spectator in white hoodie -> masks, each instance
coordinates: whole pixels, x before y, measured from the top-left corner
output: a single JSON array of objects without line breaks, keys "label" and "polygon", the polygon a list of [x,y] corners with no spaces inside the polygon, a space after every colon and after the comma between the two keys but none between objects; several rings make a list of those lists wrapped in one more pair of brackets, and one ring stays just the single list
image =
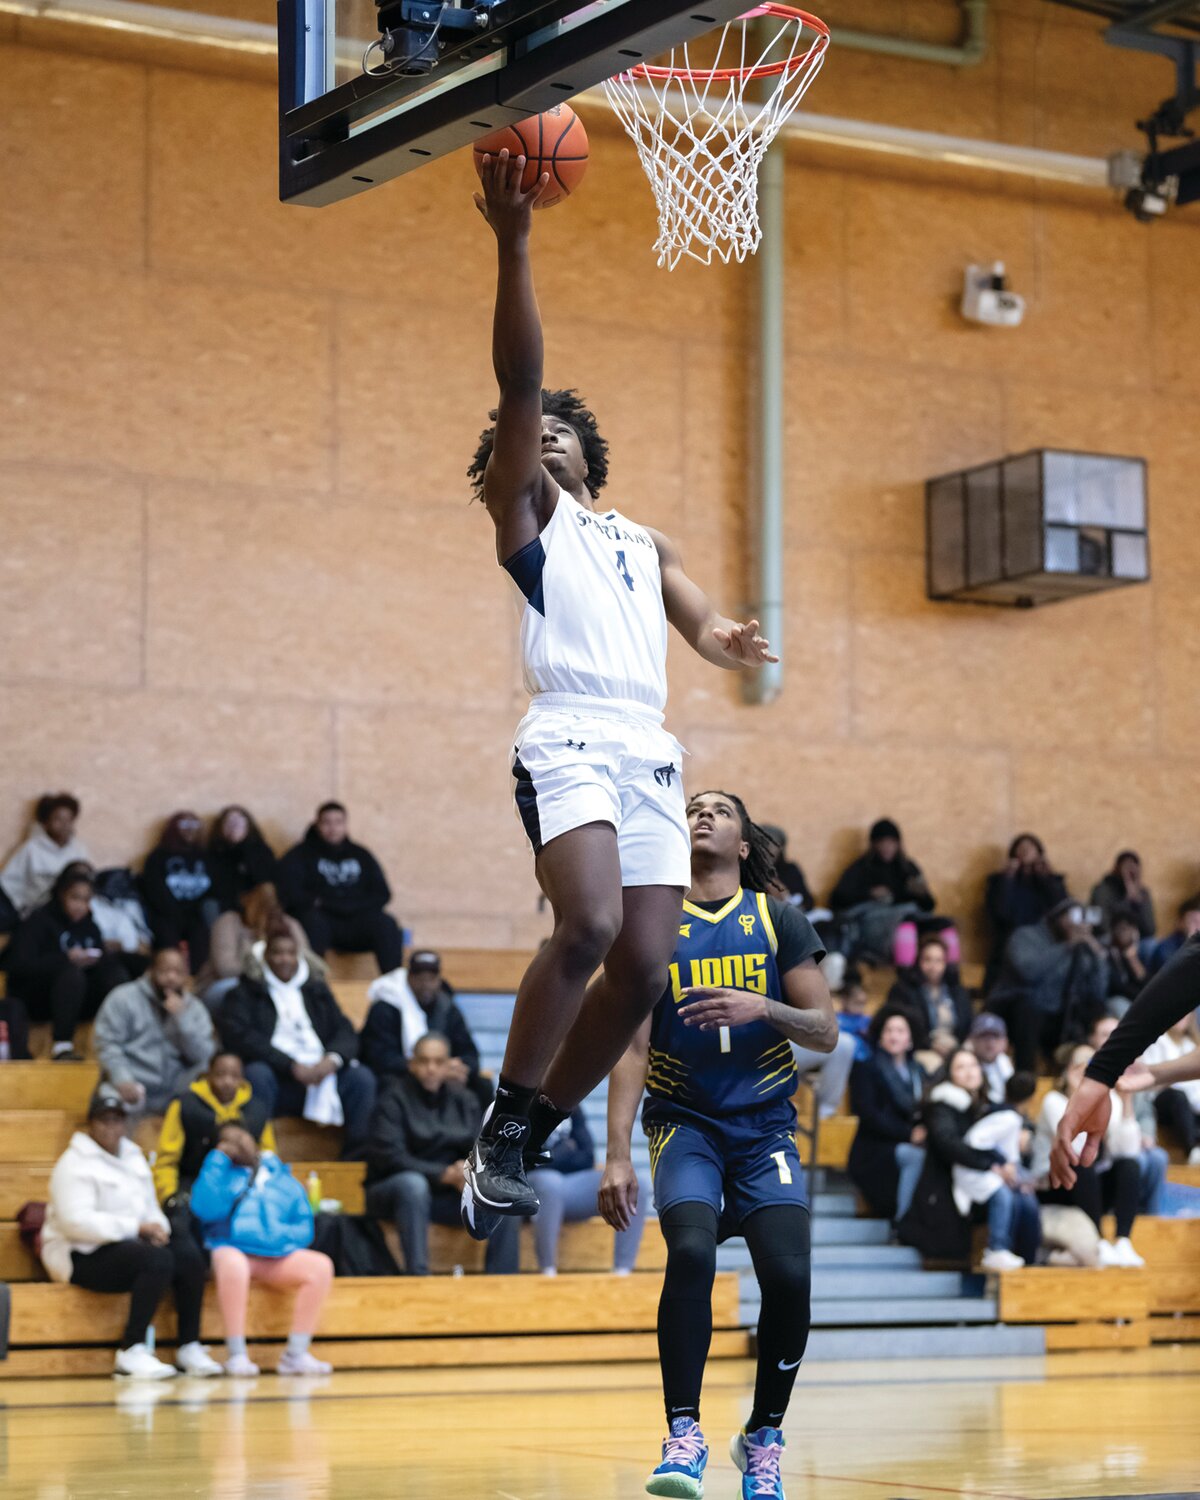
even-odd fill
[{"label": "spectator in white hoodie", "polygon": [[[59,874],[70,864],[80,861],[90,862],[90,855],[84,843],[76,836],[75,825],[81,809],[78,800],[68,792],[41,795],[35,807],[35,825],[26,839],[13,853],[0,873],[0,889],[18,918],[24,918],[47,898]],[[11,919],[8,926],[0,926],[0,931],[11,930]]]},{"label": "spectator in white hoodie", "polygon": [[[1036,1181],[1046,1184],[1038,1194],[1041,1203],[1081,1207],[1102,1234],[1098,1251],[1100,1267],[1141,1267],[1145,1263],[1133,1248],[1130,1237],[1137,1214],[1141,1189],[1142,1134],[1134,1110],[1132,1096],[1118,1088],[1111,1091],[1112,1110],[1101,1153],[1094,1166],[1078,1168],[1076,1185],[1069,1190],[1049,1187],[1050,1152],[1070,1097],[1081,1083],[1094,1051],[1090,1046],[1082,1045],[1071,1048],[1058,1088],[1046,1094],[1035,1130],[1031,1168]],[[1103,1239],[1101,1224],[1104,1213],[1113,1213],[1117,1225],[1114,1243]]]},{"label": "spectator in white hoodie", "polygon": [[[1153,1097],[1153,1107],[1157,1123],[1171,1131],[1182,1148],[1188,1152],[1188,1166],[1200,1165],[1200,1079],[1190,1079],[1158,1090]],[[1146,1050],[1141,1061],[1147,1066],[1179,1060],[1196,1050],[1196,1028],[1194,1015],[1187,1015],[1174,1025]]]},{"label": "spectator in white hoodie", "polygon": [[86,1131],[77,1131],[53,1169],[41,1249],[42,1262],[51,1278],[100,1293],[130,1293],[129,1315],[115,1360],[116,1375],[158,1380],[172,1377],[177,1371],[151,1354],[146,1336],[167,1287],[173,1287],[180,1340],[175,1362],[182,1373],[200,1376],[220,1375],[221,1369],[200,1343],[200,1319],[206,1270],[203,1254],[191,1235],[172,1237],[170,1225],[158,1204],[150,1168],[141,1150],[125,1136],[127,1105],[110,1084],[101,1084],[90,1102]]}]

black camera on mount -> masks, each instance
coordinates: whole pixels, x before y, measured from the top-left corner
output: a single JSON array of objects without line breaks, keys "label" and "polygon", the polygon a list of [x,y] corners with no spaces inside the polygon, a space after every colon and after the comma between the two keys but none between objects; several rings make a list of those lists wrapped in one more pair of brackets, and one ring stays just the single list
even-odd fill
[{"label": "black camera on mount", "polygon": [[493,0],[466,6],[434,0],[381,0],[378,4],[378,26],[381,37],[380,47],[391,72],[422,76],[437,67],[442,48],[453,38],[461,40],[464,33],[478,33],[488,29]]}]

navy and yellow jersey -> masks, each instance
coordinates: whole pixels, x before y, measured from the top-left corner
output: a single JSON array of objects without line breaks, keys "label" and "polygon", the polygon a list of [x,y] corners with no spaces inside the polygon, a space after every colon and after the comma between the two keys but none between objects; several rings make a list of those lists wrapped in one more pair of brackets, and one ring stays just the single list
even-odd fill
[{"label": "navy and yellow jersey", "polygon": [[795,908],[760,893],[741,889],[724,903],[684,901],[678,942],[669,970],[669,986],[652,1014],[645,1121],[681,1114],[720,1119],[789,1098],[796,1086],[796,1070],[789,1041],[765,1021],[714,1031],[685,1026],[677,1014],[687,1001],[686,990],[697,987],[743,989],[783,1003],[783,975],[809,958],[821,960],[825,950],[807,918]]}]

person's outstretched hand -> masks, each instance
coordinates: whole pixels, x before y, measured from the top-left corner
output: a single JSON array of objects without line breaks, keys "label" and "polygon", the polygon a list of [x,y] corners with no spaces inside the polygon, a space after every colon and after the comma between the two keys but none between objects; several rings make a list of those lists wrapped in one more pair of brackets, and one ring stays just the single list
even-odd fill
[{"label": "person's outstretched hand", "polygon": [[771,652],[769,642],[759,635],[760,622],[756,619],[744,624],[734,624],[731,629],[714,628],[712,633],[725,655],[740,665],[758,667],[765,663],[776,663],[780,658]]},{"label": "person's outstretched hand", "polygon": [[481,171],[482,193],[473,194],[474,204],[501,241],[527,237],[532,227],[532,212],[543,195],[549,183],[549,173],[543,173],[527,193],[520,184],[527,159],[522,155],[511,158],[506,148],[495,157],[484,155]]},{"label": "person's outstretched hand", "polygon": [[639,1186],[636,1173],[629,1160],[616,1161],[610,1160],[606,1164],[598,1194],[598,1209],[601,1216],[615,1230],[621,1231],[630,1228],[638,1208]]},{"label": "person's outstretched hand", "polygon": [[[1077,1179],[1076,1166],[1092,1166],[1095,1161],[1111,1116],[1111,1100],[1109,1088],[1096,1080],[1085,1078],[1069,1101],[1056,1133],[1055,1142],[1051,1152],[1050,1174],[1053,1187],[1074,1188]],[[1077,1152],[1074,1142],[1081,1133],[1087,1135],[1082,1147]]]}]

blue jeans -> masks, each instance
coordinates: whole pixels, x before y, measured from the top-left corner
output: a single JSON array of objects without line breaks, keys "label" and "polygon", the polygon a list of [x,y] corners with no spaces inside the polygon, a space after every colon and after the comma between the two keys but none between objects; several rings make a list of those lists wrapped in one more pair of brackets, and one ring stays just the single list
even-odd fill
[{"label": "blue jeans", "polygon": [[1144,1214],[1156,1215],[1162,1212],[1169,1157],[1163,1148],[1155,1146],[1143,1150],[1139,1158],[1139,1211]]},{"label": "blue jeans", "polygon": [[1040,1221],[1038,1203],[1035,1197],[1012,1189],[1004,1182],[987,1202],[988,1246],[989,1250],[1009,1250],[1020,1256],[1028,1263],[1034,1262],[1040,1242]]},{"label": "blue jeans", "polygon": [[898,1170],[896,1222],[902,1220],[912,1203],[926,1159],[926,1148],[909,1143],[898,1143],[895,1149],[895,1157]]},{"label": "blue jeans", "polygon": [[[376,1094],[376,1079],[370,1069],[356,1063],[343,1066],[337,1074],[337,1085],[344,1116],[342,1160],[363,1160]],[[245,1064],[244,1072],[255,1096],[263,1102],[271,1118],[281,1115],[300,1116],[304,1108],[306,1087],[293,1078],[277,1074],[268,1063],[256,1061]]]}]

